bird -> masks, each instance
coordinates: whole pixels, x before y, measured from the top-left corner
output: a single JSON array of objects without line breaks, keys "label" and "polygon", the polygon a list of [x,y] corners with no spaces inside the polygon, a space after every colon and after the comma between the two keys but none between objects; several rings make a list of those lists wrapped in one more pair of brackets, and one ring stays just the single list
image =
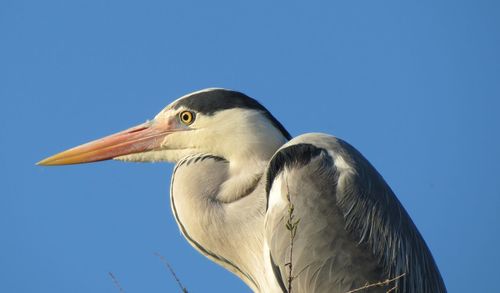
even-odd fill
[{"label": "bird", "polygon": [[210,88],[184,95],[167,106],[151,120],[120,132],[67,150],[40,161],[37,165],[48,166],[87,163],[112,159],[128,162],[175,162],[170,184],[170,201],[172,212],[182,234],[190,245],[208,258],[236,275],[255,292],[376,292],[437,293],[446,292],[446,288],[436,263],[427,245],[407,212],[382,176],[360,152],[344,140],[328,134],[310,133],[292,137],[283,125],[258,101],[238,91],[220,88]]}]

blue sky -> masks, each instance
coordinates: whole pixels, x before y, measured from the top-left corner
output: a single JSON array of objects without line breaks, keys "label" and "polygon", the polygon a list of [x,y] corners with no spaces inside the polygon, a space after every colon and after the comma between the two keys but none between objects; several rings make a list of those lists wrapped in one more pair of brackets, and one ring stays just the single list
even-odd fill
[{"label": "blue sky", "polygon": [[432,251],[450,292],[498,292],[500,232],[500,137],[500,1],[308,1],[201,1],[41,1],[5,0],[0,3],[0,149],[0,292],[119,292],[107,274],[112,271],[127,292],[178,292],[176,284],[154,252],[162,253],[191,292],[249,292],[238,279],[201,256],[182,238],[169,208],[168,193],[172,165],[113,162],[52,168],[36,167],[34,163],[51,154],[147,120],[180,95],[206,87],[224,87],[239,90],[260,100],[294,135],[309,132],[324,132],[340,136],[358,148],[382,173],[412,217]]}]

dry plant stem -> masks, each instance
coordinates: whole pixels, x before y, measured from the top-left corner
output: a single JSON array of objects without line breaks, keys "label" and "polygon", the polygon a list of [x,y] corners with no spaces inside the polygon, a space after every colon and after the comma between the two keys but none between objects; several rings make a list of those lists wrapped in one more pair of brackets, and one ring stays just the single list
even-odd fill
[{"label": "dry plant stem", "polygon": [[124,289],[121,286],[118,280],[114,275],[112,272],[110,272],[108,273],[116,287],[118,288],[120,293],[125,293]]},{"label": "dry plant stem", "polygon": [[285,264],[285,268],[286,266],[289,268],[287,280],[287,289],[288,293],[292,293],[292,282],[294,278],[293,273],[293,254],[294,238],[295,238],[298,225],[300,219],[294,221],[294,206],[291,202],[290,195],[288,191],[288,183],[287,186],[287,197],[289,201],[288,218],[286,223],[286,227],[290,234],[289,256],[289,262]]},{"label": "dry plant stem", "polygon": [[188,293],[188,290],[185,288],[180,280],[177,276],[174,270],[164,257],[158,253],[155,253],[156,256],[160,258],[160,259],[166,266],[176,281],[180,288],[183,293]]},{"label": "dry plant stem", "polygon": [[[370,284],[366,284],[365,286],[352,290],[345,292],[348,293],[352,293],[357,292],[375,287],[380,287],[387,286],[391,283],[405,276],[406,273],[404,273],[400,275],[391,279],[386,279],[386,280],[375,283]],[[395,291],[397,288],[397,286],[395,286],[391,288],[385,293],[389,293]]]},{"label": "dry plant stem", "polygon": [[290,241],[289,250],[290,248],[289,255],[289,262],[285,265],[288,265],[289,269],[288,277],[287,278],[287,282],[288,292],[290,293],[292,292],[293,270],[293,237],[293,228],[290,224],[292,220],[293,214],[293,204],[290,203],[289,212],[289,218],[287,222],[287,229],[289,229],[290,235]]}]

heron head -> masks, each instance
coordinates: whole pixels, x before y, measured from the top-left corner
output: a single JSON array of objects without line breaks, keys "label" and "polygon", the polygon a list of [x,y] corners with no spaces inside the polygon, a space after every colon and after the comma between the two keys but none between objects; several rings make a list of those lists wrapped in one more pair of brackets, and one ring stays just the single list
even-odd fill
[{"label": "heron head", "polygon": [[222,89],[207,89],[183,96],[166,107],[150,121],[106,137],[73,148],[40,161],[38,165],[60,165],[84,163],[113,159],[140,162],[151,162],[164,161],[175,162],[188,155],[200,153],[209,153],[228,159],[249,157],[254,158],[269,159],[276,150],[291,137],[283,126],[257,101],[239,92]]}]

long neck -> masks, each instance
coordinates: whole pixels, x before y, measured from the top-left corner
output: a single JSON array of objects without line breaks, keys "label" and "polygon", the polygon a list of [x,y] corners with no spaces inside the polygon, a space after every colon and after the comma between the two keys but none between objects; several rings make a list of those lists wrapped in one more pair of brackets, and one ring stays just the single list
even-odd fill
[{"label": "long neck", "polygon": [[[183,234],[190,243],[204,255],[236,274],[243,280],[255,291],[260,291],[265,273],[263,269],[263,258],[262,254],[264,237],[263,230],[264,226],[265,200],[264,182],[260,179],[265,167],[265,162],[258,162],[236,166],[223,159],[207,155],[196,155],[184,159],[177,164],[172,177],[171,190],[171,202],[174,215]],[[231,186],[244,186],[241,188],[235,188]],[[232,190],[238,194],[231,194]]]}]

